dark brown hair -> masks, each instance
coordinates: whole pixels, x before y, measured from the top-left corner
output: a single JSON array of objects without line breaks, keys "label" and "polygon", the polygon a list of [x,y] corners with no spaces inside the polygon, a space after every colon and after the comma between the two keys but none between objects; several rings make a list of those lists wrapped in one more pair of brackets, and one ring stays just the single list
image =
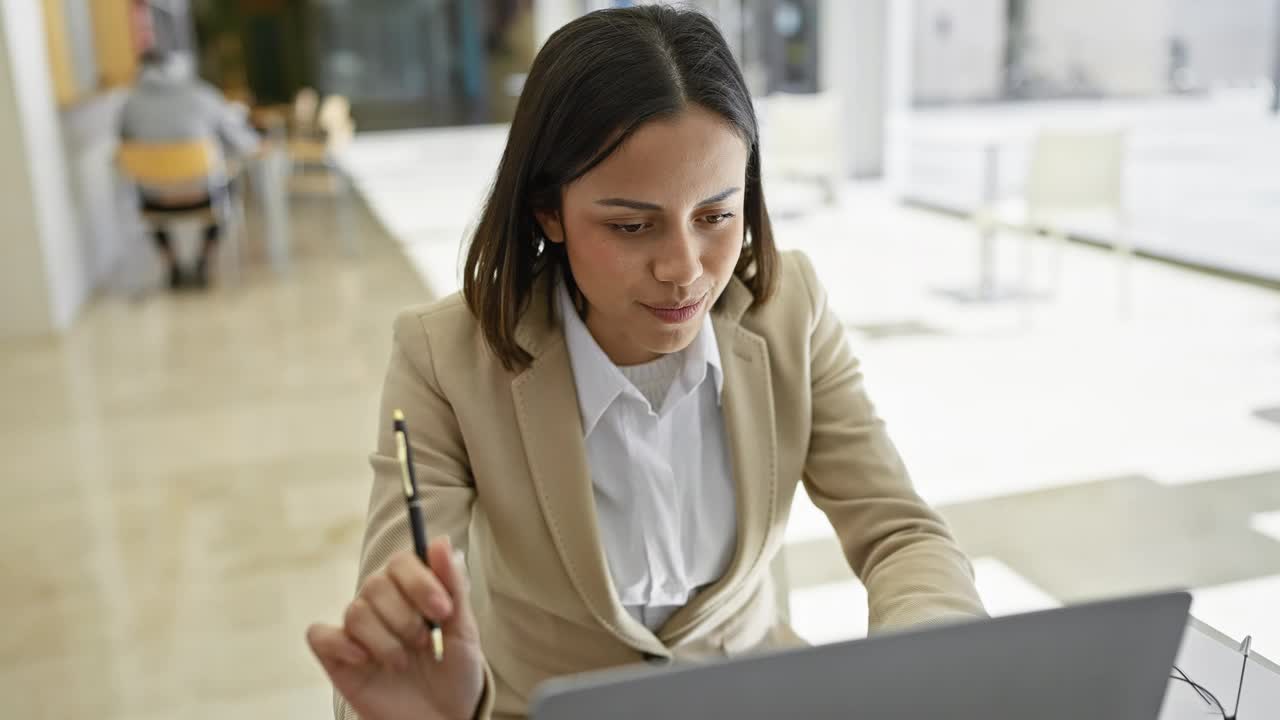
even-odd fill
[{"label": "dark brown hair", "polygon": [[774,291],[778,257],[760,180],[759,132],[751,98],[740,70],[719,30],[709,18],[695,11],[658,5],[597,11],[574,20],[555,32],[536,56],[521,95],[494,182],[468,250],[464,272],[464,298],[484,331],[487,343],[509,371],[526,367],[532,358],[514,336],[539,274],[559,268],[576,294],[564,247],[543,239],[534,211],[560,212],[562,188],[593,169],[647,121],[675,116],[692,103],[720,115],[743,139],[749,149],[744,206],[744,247],[735,273],[752,292],[754,306],[765,302]]}]

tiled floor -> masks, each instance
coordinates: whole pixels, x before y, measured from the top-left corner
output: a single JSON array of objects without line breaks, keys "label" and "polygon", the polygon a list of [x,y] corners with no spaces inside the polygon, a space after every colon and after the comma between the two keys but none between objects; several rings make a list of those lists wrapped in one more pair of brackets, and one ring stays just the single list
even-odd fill
[{"label": "tiled floor", "polygon": [[98,299],[64,338],[0,345],[0,449],[6,481],[0,488],[0,606],[0,718],[129,718],[326,717],[331,714],[327,682],[305,646],[302,630],[313,620],[336,619],[353,589],[369,476],[365,458],[373,440],[376,407],[395,309],[424,298],[423,287],[402,256],[366,215],[358,227],[365,253],[355,260],[337,256],[326,207],[299,205],[294,225],[297,260],[292,276],[277,277],[253,266],[244,287],[175,296],[162,292],[137,303],[115,298]]}]

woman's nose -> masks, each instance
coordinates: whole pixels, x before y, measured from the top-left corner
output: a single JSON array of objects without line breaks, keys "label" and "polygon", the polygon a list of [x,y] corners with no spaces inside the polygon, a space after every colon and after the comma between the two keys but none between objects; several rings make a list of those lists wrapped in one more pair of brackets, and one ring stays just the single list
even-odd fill
[{"label": "woman's nose", "polygon": [[684,286],[690,285],[702,275],[702,267],[697,240],[688,231],[677,231],[668,236],[661,244],[659,255],[655,258],[653,272],[655,279],[661,282]]}]

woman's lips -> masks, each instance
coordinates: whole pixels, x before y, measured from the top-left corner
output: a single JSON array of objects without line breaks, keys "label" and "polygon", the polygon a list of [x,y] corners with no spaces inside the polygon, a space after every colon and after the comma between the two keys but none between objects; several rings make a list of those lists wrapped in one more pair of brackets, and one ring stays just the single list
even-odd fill
[{"label": "woman's lips", "polygon": [[663,322],[671,324],[678,324],[686,322],[691,319],[697,314],[706,298],[706,294],[691,304],[675,308],[661,308],[648,305],[644,305],[650,312]]}]

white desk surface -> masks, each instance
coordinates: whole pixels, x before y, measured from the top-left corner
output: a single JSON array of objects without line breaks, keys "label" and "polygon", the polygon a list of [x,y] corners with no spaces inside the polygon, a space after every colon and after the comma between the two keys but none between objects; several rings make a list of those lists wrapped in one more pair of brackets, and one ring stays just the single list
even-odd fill
[{"label": "white desk surface", "polygon": [[[1221,702],[1227,713],[1231,713],[1235,705],[1242,661],[1240,641],[1228,637],[1204,623],[1191,617],[1175,664],[1193,680],[1209,690]],[[1251,652],[1245,670],[1237,720],[1272,720],[1280,717],[1280,666],[1255,652]],[[1216,707],[1210,708],[1189,685],[1171,679],[1159,720],[1187,720],[1218,716]]]}]

